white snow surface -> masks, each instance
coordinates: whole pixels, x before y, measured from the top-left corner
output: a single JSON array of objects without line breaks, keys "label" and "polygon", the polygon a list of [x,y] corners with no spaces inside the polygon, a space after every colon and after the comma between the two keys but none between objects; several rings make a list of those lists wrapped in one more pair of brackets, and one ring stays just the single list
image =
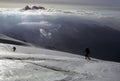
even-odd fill
[{"label": "white snow surface", "polygon": [[18,46],[17,45],[15,46],[17,49],[14,53],[12,48],[13,46],[14,45],[6,44],[0,44],[0,81],[120,81],[120,63],[107,61],[100,60],[92,58],[93,59],[89,61],[84,59],[84,57],[79,55],[76,55],[68,53],[55,51],[39,48],[32,47]]}]

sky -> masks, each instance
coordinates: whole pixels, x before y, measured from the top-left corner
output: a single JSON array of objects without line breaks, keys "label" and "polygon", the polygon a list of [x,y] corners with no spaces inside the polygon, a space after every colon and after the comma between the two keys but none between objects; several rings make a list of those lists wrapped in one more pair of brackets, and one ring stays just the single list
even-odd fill
[{"label": "sky", "polygon": [[18,3],[47,3],[60,4],[73,4],[76,5],[74,4],[78,5],[82,5],[80,4],[87,5],[119,5],[120,4],[120,0],[0,0],[0,4],[2,2],[7,2],[7,3],[11,2]]}]

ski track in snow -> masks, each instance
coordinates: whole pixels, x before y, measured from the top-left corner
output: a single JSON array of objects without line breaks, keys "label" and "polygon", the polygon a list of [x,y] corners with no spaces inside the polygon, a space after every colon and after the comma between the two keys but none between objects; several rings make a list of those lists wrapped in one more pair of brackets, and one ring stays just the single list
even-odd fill
[{"label": "ski track in snow", "polygon": [[[61,52],[61,55],[58,55],[57,54],[58,53],[60,54],[60,52],[53,52],[51,52],[56,54],[50,54],[49,54],[50,52],[46,50],[44,53],[40,51],[36,54],[34,54],[34,52],[36,53],[36,48],[32,48],[31,54],[26,54],[26,49],[31,49],[28,47],[23,47],[15,46],[17,47],[17,51],[15,53],[11,51],[13,46],[14,45],[0,44],[0,81],[119,81],[120,79],[119,77],[120,73],[120,63],[111,62],[94,59],[92,57],[92,60],[90,61],[85,60],[84,57],[80,56],[73,55],[62,52]],[[24,53],[17,53],[20,49],[24,50]],[[46,55],[43,54],[46,52]]]},{"label": "ski track in snow", "polygon": [[[68,70],[60,67],[47,65],[34,62],[33,60],[27,60],[21,59],[23,60],[19,59],[21,60],[17,59],[18,60],[22,62],[22,63],[26,63],[32,65],[34,65],[38,67],[42,67],[50,70],[59,72],[65,74],[63,75],[67,75],[68,76],[60,80],[54,80],[57,81],[74,81],[72,80],[74,76],[75,77],[79,75],[79,76],[83,75],[81,76],[86,76],[86,77],[90,75],[86,73],[83,73],[81,74],[74,71]],[[5,59],[9,60],[13,60],[14,59],[8,58]],[[53,60],[50,61],[57,61],[53,59]],[[14,60],[16,60],[15,58]],[[49,60],[49,59],[48,58],[48,60]],[[39,59],[39,61],[40,61],[40,60]],[[60,61],[60,60],[59,59],[59,61]],[[61,59],[61,61],[62,61],[62,60]]]}]

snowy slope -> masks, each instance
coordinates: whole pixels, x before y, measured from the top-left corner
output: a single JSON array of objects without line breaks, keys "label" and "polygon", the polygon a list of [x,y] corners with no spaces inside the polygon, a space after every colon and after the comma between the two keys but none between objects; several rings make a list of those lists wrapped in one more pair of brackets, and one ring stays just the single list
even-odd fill
[{"label": "snowy slope", "polygon": [[0,43],[15,44],[16,45],[31,45],[27,43],[21,41],[7,36],[2,34],[0,34]]},{"label": "snowy slope", "polygon": [[[109,60],[113,61],[120,62],[119,58],[120,50],[119,51],[120,45],[120,31],[117,29],[120,29],[120,25],[119,23],[120,19],[119,14],[120,16],[120,11],[118,10],[112,10],[104,9],[106,10],[92,9],[84,9],[79,8],[75,9],[66,9],[68,10],[62,9],[54,9],[38,10],[22,10],[22,8],[0,8],[0,33],[19,40],[25,42],[29,43],[35,46],[39,46],[45,48],[57,50],[62,51],[66,51],[72,53],[79,54],[83,55],[81,53],[84,48],[88,47],[90,48],[92,53],[92,57],[98,58],[100,59]],[[4,43],[3,39],[1,43]]]},{"label": "snowy slope", "polygon": [[0,81],[119,81],[120,79],[120,63],[104,61],[92,58],[92,60],[90,61],[85,60],[83,56],[80,56],[62,52],[48,50],[44,49],[40,49],[32,47],[15,46],[17,47],[17,48],[16,52],[12,52],[12,49],[13,45],[5,44],[0,44]]}]

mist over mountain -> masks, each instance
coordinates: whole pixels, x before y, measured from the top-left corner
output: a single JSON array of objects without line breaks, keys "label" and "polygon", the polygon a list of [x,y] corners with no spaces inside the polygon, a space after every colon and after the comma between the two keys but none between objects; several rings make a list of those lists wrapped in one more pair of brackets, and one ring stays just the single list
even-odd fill
[{"label": "mist over mountain", "polygon": [[113,27],[104,23],[101,24],[100,22],[96,21],[97,20],[93,18],[89,19],[91,15],[91,14],[84,12],[84,14],[87,14],[88,18],[79,15],[79,12],[70,12],[67,11],[63,13],[64,12],[59,12],[59,13],[54,11],[54,12],[45,11],[43,12],[41,11],[42,14],[37,14],[32,12],[26,11],[22,11],[24,12],[6,14],[2,13],[0,15],[0,33],[4,34],[8,36],[25,42],[30,43],[35,46],[40,47],[46,48],[54,50],[58,50],[63,51],[74,53],[80,55],[84,55],[84,53],[83,52],[86,47],[89,47],[91,51],[91,56],[97,58],[106,60],[119,61],[120,55],[119,56],[120,50],[119,51],[120,46],[120,31]]}]

